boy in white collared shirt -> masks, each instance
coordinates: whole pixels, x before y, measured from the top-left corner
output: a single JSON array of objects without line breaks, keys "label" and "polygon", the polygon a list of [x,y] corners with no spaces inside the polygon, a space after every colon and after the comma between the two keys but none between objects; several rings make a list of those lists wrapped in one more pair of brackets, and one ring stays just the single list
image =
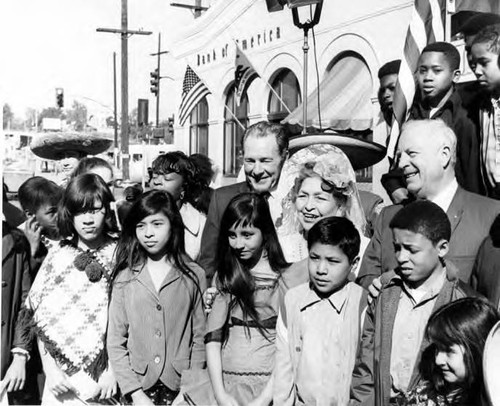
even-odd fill
[{"label": "boy in white collared shirt", "polygon": [[274,405],[318,405],[347,404],[349,397],[349,387],[361,330],[360,325],[361,313],[366,302],[363,288],[351,282],[349,276],[359,260],[360,236],[353,224],[347,218],[329,217],[319,221],[308,233],[308,245],[309,253],[308,266],[310,282],[291,289],[286,295],[278,317],[276,345],[277,349],[274,375]]}]

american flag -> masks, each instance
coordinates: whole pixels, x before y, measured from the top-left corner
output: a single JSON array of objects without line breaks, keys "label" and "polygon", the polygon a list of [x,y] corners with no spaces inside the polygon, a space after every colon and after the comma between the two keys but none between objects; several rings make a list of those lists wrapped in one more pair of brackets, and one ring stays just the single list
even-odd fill
[{"label": "american flag", "polygon": [[255,77],[259,77],[258,73],[255,70],[246,56],[240,48],[238,44],[236,44],[235,73],[236,102],[236,104],[239,106],[241,98],[245,90],[251,79]]},{"label": "american flag", "polygon": [[197,104],[200,101],[207,95],[211,93],[204,83],[200,79],[188,64],[183,81],[183,87],[181,104],[179,110],[179,122],[182,127],[190,114],[192,110]]},{"label": "american flag", "polygon": [[414,75],[417,68],[418,60],[422,50],[428,44],[439,41],[444,41],[444,22],[445,0],[415,0],[412,15],[408,29],[405,42],[402,61],[399,73],[393,101],[394,118],[387,144],[387,150],[391,161],[394,157],[401,127],[408,117],[409,111],[415,94],[416,86]]}]

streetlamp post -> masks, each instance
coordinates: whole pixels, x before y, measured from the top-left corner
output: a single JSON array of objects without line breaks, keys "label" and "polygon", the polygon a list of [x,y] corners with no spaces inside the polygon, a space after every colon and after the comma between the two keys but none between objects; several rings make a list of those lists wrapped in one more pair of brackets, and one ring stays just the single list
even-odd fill
[{"label": "streetlamp post", "polygon": [[[292,12],[294,25],[303,30],[304,34],[303,51],[304,55],[303,80],[303,125],[302,134],[307,134],[307,97],[308,67],[308,52],[309,48],[308,41],[308,34],[309,30],[319,23],[322,7],[323,0],[320,0],[315,3],[317,3],[313,15],[312,8],[312,1],[294,1],[289,1],[289,6],[292,7]],[[298,8],[304,5],[303,3],[309,3],[311,14],[310,12],[312,18],[302,22],[300,20]]]},{"label": "streetlamp post", "polygon": [[[308,53],[309,49],[308,38],[308,34],[309,30],[319,23],[323,2],[323,0],[266,0],[268,11],[273,12],[282,10],[285,4],[292,8],[293,24],[304,31],[304,40],[302,49],[304,54],[303,61],[303,96],[302,100],[303,106],[303,125],[302,134],[307,134],[307,103],[308,63]],[[309,16],[304,22],[301,22],[298,8],[308,6],[310,11]]]}]

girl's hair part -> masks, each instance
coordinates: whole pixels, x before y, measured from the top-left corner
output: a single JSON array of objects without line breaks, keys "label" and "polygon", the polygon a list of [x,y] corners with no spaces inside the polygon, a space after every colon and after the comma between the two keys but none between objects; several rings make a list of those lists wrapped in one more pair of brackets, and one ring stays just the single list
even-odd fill
[{"label": "girl's hair part", "polygon": [[59,206],[58,215],[58,226],[60,234],[64,239],[76,235],[76,231],[73,223],[75,215],[95,208],[96,203],[101,204],[105,211],[105,215],[106,223],[104,232],[108,232],[113,231],[113,223],[114,219],[110,203],[114,202],[114,196],[102,178],[97,174],[87,173],[71,179],[65,190]]},{"label": "girl's hair part", "polygon": [[[464,361],[467,377],[463,385],[463,390],[460,396],[464,401],[473,402],[479,399],[483,389],[483,374],[482,365],[484,346],[489,333],[500,317],[498,311],[485,299],[469,297],[460,299],[445,305],[432,314],[427,324],[426,333],[427,338],[433,343],[433,347],[448,348],[459,344],[464,350]],[[427,369],[438,392],[446,393],[446,383],[442,375],[436,366],[434,357],[430,362],[431,367]]]},{"label": "girl's hair part", "polygon": [[[222,217],[218,245],[218,264],[217,283],[219,288],[224,292],[230,294],[233,298],[230,304],[231,310],[236,304],[240,305],[245,321],[249,318],[261,326],[254,302],[255,282],[250,272],[237,258],[229,245],[229,230],[233,227],[240,227],[253,226],[261,231],[263,239],[263,252],[268,258],[271,269],[278,274],[289,266],[284,257],[269,210],[268,204],[263,196],[255,193],[242,193],[231,200]],[[259,327],[259,331],[263,332],[263,328]]]}]

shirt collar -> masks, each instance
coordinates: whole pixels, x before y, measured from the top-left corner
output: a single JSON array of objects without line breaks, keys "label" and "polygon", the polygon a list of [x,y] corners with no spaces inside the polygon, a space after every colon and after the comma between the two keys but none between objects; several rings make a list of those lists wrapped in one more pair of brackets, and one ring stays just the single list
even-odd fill
[{"label": "shirt collar", "polygon": [[200,212],[193,207],[189,202],[185,202],[179,210],[185,227],[190,233],[196,236],[200,232],[201,224]]},{"label": "shirt collar", "polygon": [[432,284],[414,289],[411,288],[403,282],[402,283],[403,292],[410,298],[415,305],[433,299],[438,295],[441,290],[446,279],[447,271],[446,273],[446,268],[443,267],[440,271],[440,276],[439,274]]},{"label": "shirt collar", "polygon": [[437,204],[445,213],[448,209],[458,188],[458,184],[456,178],[455,178],[446,186],[432,199],[430,199],[433,203]]},{"label": "shirt collar", "polygon": [[347,300],[348,294],[348,283],[341,289],[333,293],[327,298],[321,298],[312,287],[311,285],[306,295],[305,295],[300,303],[300,312],[311,306],[323,300],[328,300],[332,307],[339,315]]}]

